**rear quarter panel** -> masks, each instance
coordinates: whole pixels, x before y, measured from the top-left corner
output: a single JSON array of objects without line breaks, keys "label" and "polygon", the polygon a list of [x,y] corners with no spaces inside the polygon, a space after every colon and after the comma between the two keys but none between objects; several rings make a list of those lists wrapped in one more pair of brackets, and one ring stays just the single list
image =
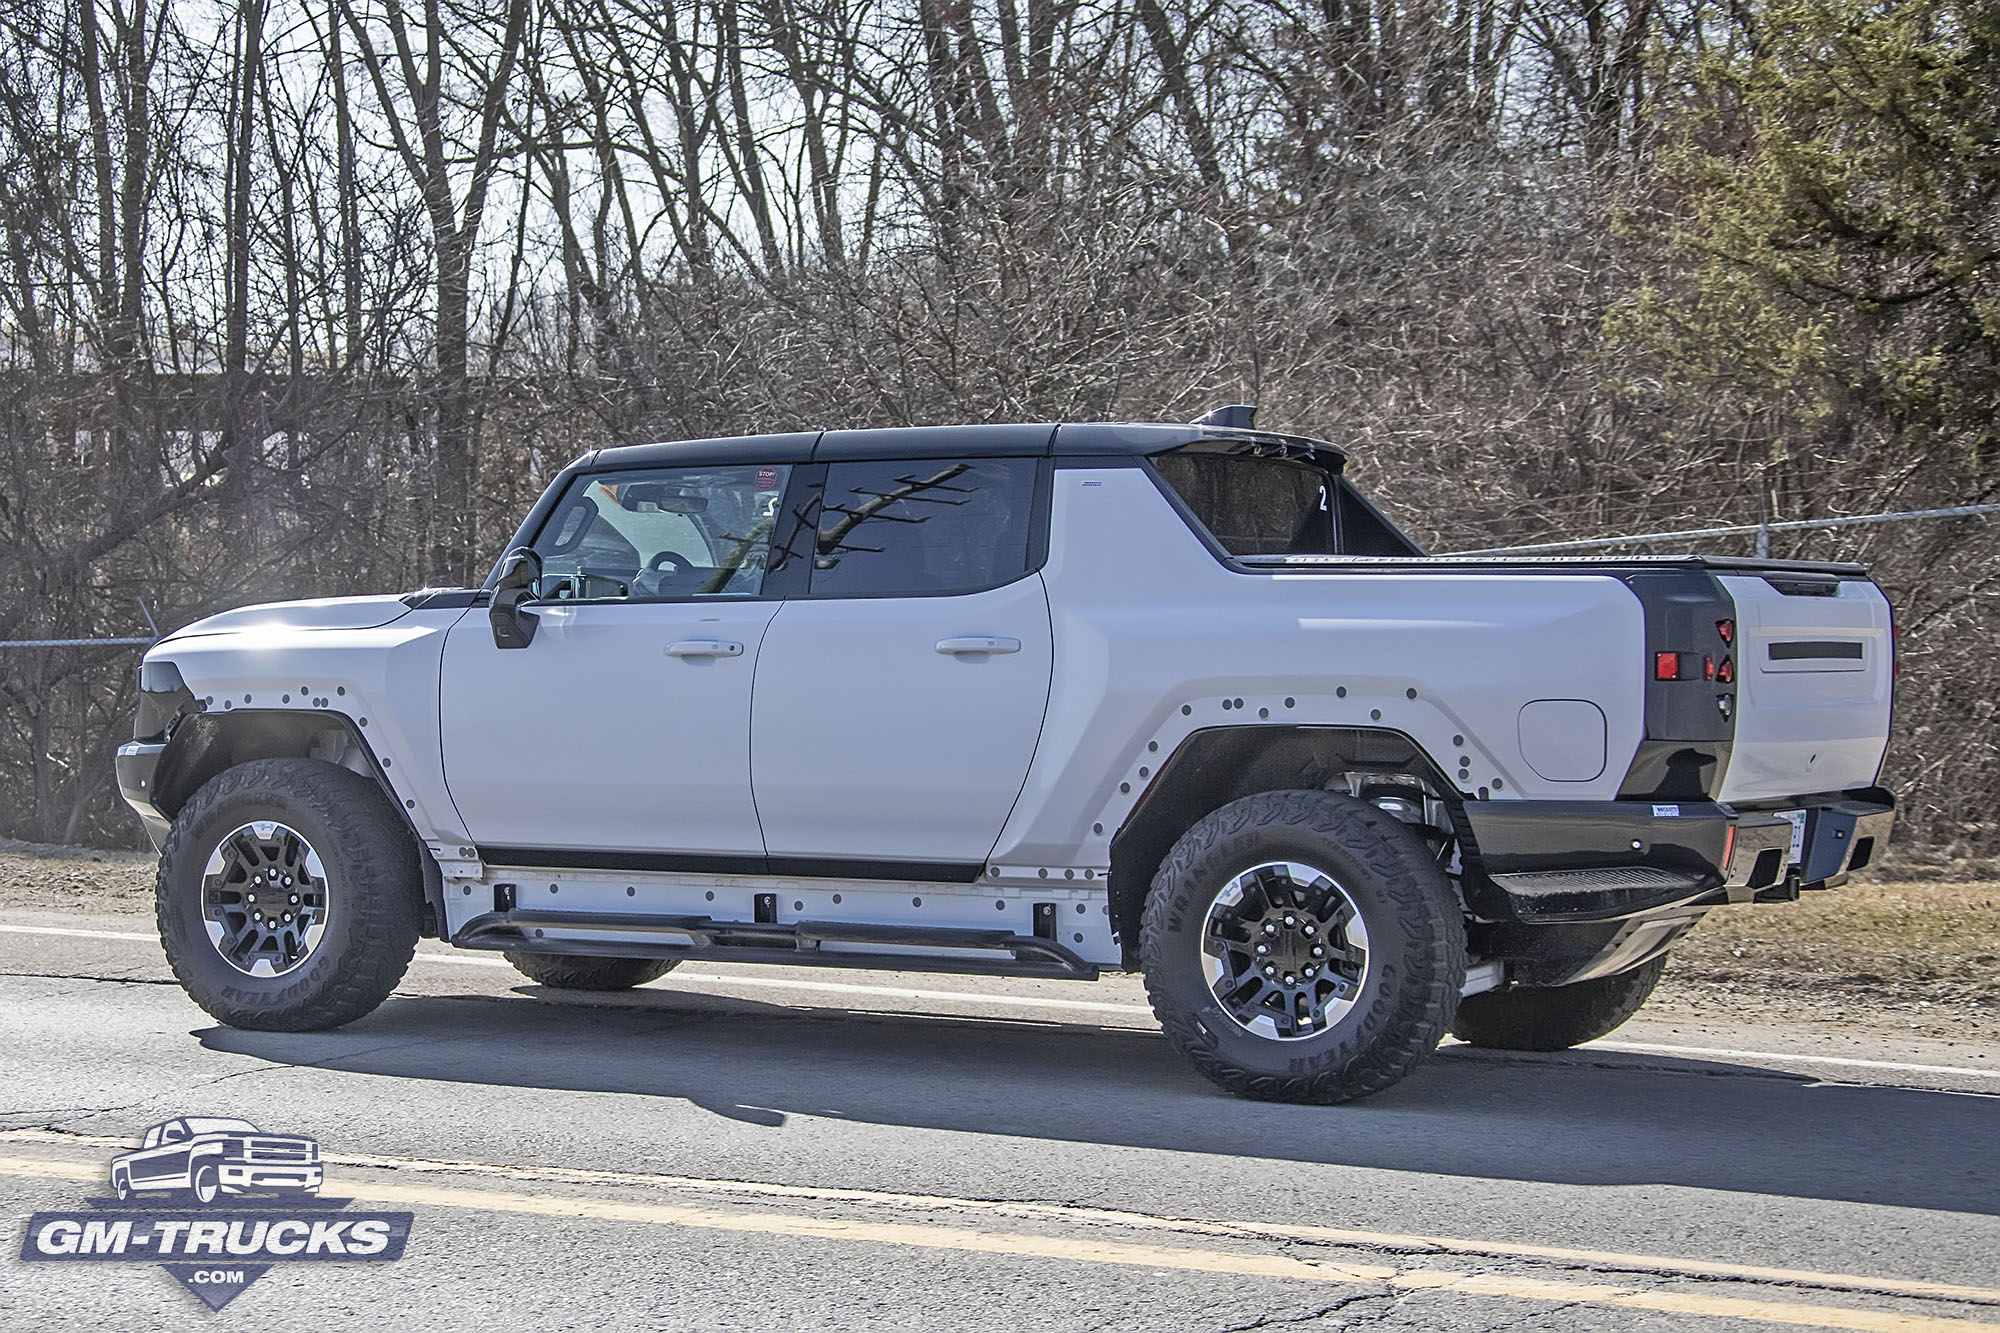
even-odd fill
[{"label": "rear quarter panel", "polygon": [[[1241,574],[1224,567],[1189,529],[1142,469],[1114,468],[1057,471],[1047,580],[1055,639],[1054,683],[1044,732],[1022,795],[991,859],[998,865],[1108,867],[1110,839],[1180,739],[1204,727],[1321,725],[1388,728],[1411,736],[1462,791],[1495,799],[1612,799],[1642,735],[1645,634],[1639,601],[1615,578],[1585,575],[1371,572]],[[1603,770],[1589,781],[1551,781],[1537,775],[1522,756],[1521,711],[1542,699],[1589,700],[1607,719]]]}]

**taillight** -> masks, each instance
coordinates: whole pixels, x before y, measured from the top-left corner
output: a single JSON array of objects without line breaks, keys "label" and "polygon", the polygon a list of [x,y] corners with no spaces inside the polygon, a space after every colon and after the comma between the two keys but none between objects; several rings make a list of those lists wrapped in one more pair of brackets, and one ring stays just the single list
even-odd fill
[{"label": "taillight", "polygon": [[1654,678],[1658,681],[1698,680],[1713,681],[1717,679],[1717,666],[1714,657],[1690,652],[1667,651],[1654,653]]},{"label": "taillight", "polygon": [[1733,645],[1736,627],[1734,619],[1723,619],[1715,622],[1717,633],[1725,645]]},{"label": "taillight", "polygon": [[1733,823],[1726,826],[1725,842],[1720,863],[1722,869],[1727,873],[1733,859],[1733,852],[1737,831],[1736,827]]},{"label": "taillight", "polygon": [[1716,669],[1714,678],[1718,683],[1725,684],[1733,683],[1735,672],[1732,659],[1726,656]]}]

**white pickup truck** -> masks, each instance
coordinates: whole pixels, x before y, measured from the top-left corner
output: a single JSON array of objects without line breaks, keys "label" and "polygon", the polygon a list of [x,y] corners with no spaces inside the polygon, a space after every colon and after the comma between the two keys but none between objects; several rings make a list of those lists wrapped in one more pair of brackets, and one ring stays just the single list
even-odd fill
[{"label": "white pickup truck", "polygon": [[1167,1037],[1199,1070],[1230,1091],[1323,1103],[1375,1092],[1405,1075],[1449,1032],[1481,1046],[1551,1049],[1602,1036],[1644,1002],[1673,944],[1716,904],[1789,900],[1836,884],[1883,852],[1894,804],[1877,780],[1889,730],[1894,653],[1889,605],[1859,567],[1698,558],[1572,560],[1427,557],[1345,479],[1337,447],[1251,428],[1247,409],[1225,409],[1193,425],[1087,423],[841,430],[603,448],[555,477],[483,588],[252,606],[187,625],[145,655],[137,739],[119,754],[120,787],[162,848],[157,915],[169,960],[194,1000],[229,1025],[298,1031],[354,1021],[391,993],[422,934],[505,955],[545,986],[627,988],[690,958],[1091,979],[1104,970],[1140,970]]}]

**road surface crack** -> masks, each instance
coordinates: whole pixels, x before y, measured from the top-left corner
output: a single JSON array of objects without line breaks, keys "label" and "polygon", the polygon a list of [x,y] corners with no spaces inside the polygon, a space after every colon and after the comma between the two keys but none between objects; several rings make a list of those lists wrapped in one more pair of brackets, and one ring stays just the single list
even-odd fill
[{"label": "road surface crack", "polygon": [[[1268,1314],[1248,1323],[1228,1326],[1216,1333],[1250,1333],[1254,1330],[1269,1329],[1307,1324],[1328,1318],[1362,1302],[1377,1301],[1389,1302],[1392,1306],[1400,1299],[1385,1291],[1368,1291],[1356,1293],[1310,1313],[1294,1315]],[[1380,1315],[1369,1315],[1369,1322],[1378,1319]],[[1343,1328],[1355,1326],[1351,1324],[1341,1324]]]}]

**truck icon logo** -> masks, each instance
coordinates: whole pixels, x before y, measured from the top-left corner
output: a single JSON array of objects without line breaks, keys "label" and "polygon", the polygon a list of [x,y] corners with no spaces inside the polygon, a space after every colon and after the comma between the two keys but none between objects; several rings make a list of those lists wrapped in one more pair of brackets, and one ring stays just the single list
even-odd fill
[{"label": "truck icon logo", "polygon": [[141,1194],[165,1193],[178,1199],[213,1205],[229,1196],[248,1194],[317,1194],[324,1176],[316,1140],[301,1136],[266,1133],[247,1120],[215,1117],[182,1117],[155,1124],[146,1131],[141,1148],[114,1158],[110,1170],[110,1185],[118,1201],[128,1201]]},{"label": "truck icon logo", "polygon": [[22,1241],[20,1259],[32,1262],[159,1262],[169,1274],[213,1310],[221,1309],[279,1262],[392,1262],[402,1258],[413,1219],[411,1212],[349,1212],[350,1199],[322,1197],[324,1170],[318,1141],[302,1135],[268,1132],[245,1119],[189,1115],[162,1121],[147,1128],[138,1147],[114,1156],[108,1168],[109,1196],[86,1198],[84,1211],[33,1213]]}]

